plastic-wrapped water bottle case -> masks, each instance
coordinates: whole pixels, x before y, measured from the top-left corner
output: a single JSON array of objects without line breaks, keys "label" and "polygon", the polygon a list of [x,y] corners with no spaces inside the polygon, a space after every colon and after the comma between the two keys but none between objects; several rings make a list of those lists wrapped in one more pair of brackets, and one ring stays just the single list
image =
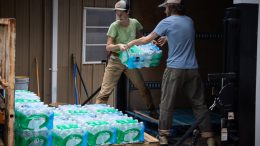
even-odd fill
[{"label": "plastic-wrapped water bottle case", "polygon": [[23,90],[16,90],[15,95],[15,146],[88,146],[107,145],[114,144],[137,143],[144,141],[144,124],[123,113],[115,108],[105,104],[95,104],[82,106],[80,105],[63,105],[56,108],[52,107],[49,107],[43,103],[37,95],[32,92]]},{"label": "plastic-wrapped water bottle case", "polygon": [[122,63],[129,69],[139,68],[148,67],[155,67],[159,65],[162,57],[162,52],[156,45],[152,43],[148,43],[148,44],[137,46],[136,45],[132,46],[129,50],[119,52],[119,57]]}]

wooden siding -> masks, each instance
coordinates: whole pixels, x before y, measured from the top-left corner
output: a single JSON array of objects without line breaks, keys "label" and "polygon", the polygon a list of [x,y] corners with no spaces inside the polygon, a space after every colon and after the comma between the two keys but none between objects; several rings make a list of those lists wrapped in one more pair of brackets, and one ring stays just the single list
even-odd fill
[{"label": "wooden siding", "polygon": [[[86,65],[81,64],[82,71],[81,71],[83,75],[84,81],[86,83],[88,94],[91,95],[91,93],[92,93],[101,86],[104,72],[105,66],[105,64],[93,64],[95,65],[85,64]],[[117,0],[83,0],[83,6],[86,7],[97,7],[108,8],[112,8]],[[85,101],[87,98],[85,94],[85,92],[82,86],[81,87],[81,101]],[[114,103],[113,99],[114,95],[114,92],[111,96],[111,97],[109,100],[109,104],[113,105]],[[95,99],[94,99],[90,101],[93,103]],[[81,55],[80,57],[82,57]]]},{"label": "wooden siding", "polygon": [[51,17],[51,0],[25,0],[21,1],[17,0],[0,0],[0,18],[15,18],[17,23],[16,28],[17,32],[16,47],[16,76],[30,76],[30,82],[29,89],[37,93],[36,67],[36,59],[37,57],[39,68],[39,74],[40,90],[42,99],[46,102],[50,102],[50,81],[51,77],[49,68],[51,67]]},{"label": "wooden siding", "polygon": [[51,25],[52,21],[52,8],[51,8],[53,0],[44,0],[43,5],[44,5],[43,12],[43,20],[44,18],[43,24],[44,28],[43,35],[43,72],[42,70],[43,76],[44,77],[40,78],[40,87],[42,87],[40,91],[45,103],[50,103],[51,101],[51,73],[50,69],[51,65],[51,61],[52,61],[50,57],[52,53],[50,52],[52,51],[51,46],[52,41],[51,41],[50,37],[52,33]]},{"label": "wooden siding", "polygon": [[[52,20],[52,0],[25,0],[21,1],[17,0],[0,0],[0,18],[16,18],[17,22],[16,59],[16,75],[30,76],[30,82],[29,89],[37,94],[36,65],[36,59],[37,57],[39,68],[39,73],[40,91],[42,99],[45,103],[51,103],[51,54]],[[87,6],[90,7],[113,7],[116,0],[59,0],[59,18],[58,23],[59,27],[58,34],[58,77],[57,102],[74,103],[73,86],[73,73],[72,54],[75,54],[76,60],[90,96],[101,84],[104,71],[104,64],[96,65],[82,65],[82,19],[83,7]],[[84,90],[78,77],[77,81],[80,93],[79,94],[82,102],[87,98]]]},{"label": "wooden siding", "polygon": [[[72,62],[70,62],[71,58],[70,54],[70,49],[74,49],[70,47],[70,40],[69,42],[70,36],[69,37],[70,31],[70,20],[69,22],[70,16],[70,7],[69,9],[70,0],[61,0],[63,1],[59,1],[59,8],[58,17],[59,15],[58,26],[59,30],[58,31],[58,65],[57,86],[57,100],[58,102],[67,103],[72,96],[73,90],[71,90],[72,86],[71,87],[72,81]],[[78,29],[80,28],[76,28],[74,30]]]},{"label": "wooden siding", "polygon": [[29,68],[30,60],[29,56],[30,50],[30,30],[29,32],[30,27],[30,23],[29,18],[30,20],[29,13],[30,15],[29,6],[29,0],[25,0],[21,1],[17,1],[15,6],[15,10],[16,14],[12,17],[15,17],[17,22],[17,28],[16,53],[16,75],[23,75],[28,76],[30,75]]},{"label": "wooden siding", "polygon": [[[29,50],[28,54],[29,60],[29,68],[30,84],[29,89],[33,90],[36,94],[37,93],[37,89],[36,70],[36,58],[37,58],[39,65],[39,73],[41,85],[42,85],[42,81],[43,75],[42,77],[43,67],[43,41],[43,29],[44,31],[43,23],[44,25],[43,20],[44,20],[42,16],[43,16],[43,1],[41,0],[29,0],[30,13],[29,14]],[[22,58],[25,56],[21,56]]]},{"label": "wooden siding", "polygon": [[[42,98],[46,103],[51,102],[51,64],[52,12],[52,0],[0,0],[0,18],[16,18],[17,22],[16,61],[16,75],[21,75],[30,76],[30,90],[37,93],[36,66],[35,58],[37,58],[39,65],[39,72],[40,90]],[[73,86],[73,71],[72,54],[75,54],[76,60],[87,88],[89,96],[101,85],[105,64],[87,65],[82,65],[82,19],[83,7],[97,7],[112,8],[117,0],[59,0],[58,41],[58,93],[57,102],[74,103]],[[222,1],[214,0],[212,1],[203,0],[199,1],[187,1],[187,12],[194,20],[197,33],[210,32],[222,32],[222,20],[224,12],[224,8],[230,6],[233,1]],[[223,44],[221,39],[197,39],[196,44],[196,48],[198,60],[203,78],[205,79],[207,73],[217,72],[221,70],[222,66],[222,48]],[[131,13],[132,17],[136,18],[143,24],[145,34],[150,33],[159,21],[165,17],[164,9],[156,7],[164,0],[157,1],[145,0],[131,0]],[[142,70],[145,81],[160,81],[162,76],[165,65],[165,58],[168,50],[164,48],[164,57],[160,67]],[[78,76],[77,81],[80,93],[80,100],[83,101],[87,98]],[[152,91],[156,102],[160,95],[160,90]],[[130,98],[134,100],[140,96],[134,91],[130,93]],[[144,106],[138,104],[137,109]],[[131,102],[133,106],[136,102]]]}]

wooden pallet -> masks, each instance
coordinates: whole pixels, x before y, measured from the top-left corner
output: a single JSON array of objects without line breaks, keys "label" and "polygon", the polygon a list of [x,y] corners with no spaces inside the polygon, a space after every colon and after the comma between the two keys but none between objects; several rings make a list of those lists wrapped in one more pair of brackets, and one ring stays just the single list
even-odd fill
[{"label": "wooden pallet", "polygon": [[139,143],[129,144],[117,145],[113,145],[116,146],[159,146],[159,140],[152,136],[146,133],[144,133],[144,137],[145,141],[144,143]]}]

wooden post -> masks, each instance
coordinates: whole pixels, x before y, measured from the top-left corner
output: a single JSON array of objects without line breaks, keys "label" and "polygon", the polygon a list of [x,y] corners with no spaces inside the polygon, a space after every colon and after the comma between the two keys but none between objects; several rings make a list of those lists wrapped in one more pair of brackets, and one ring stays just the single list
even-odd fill
[{"label": "wooden post", "polygon": [[1,83],[5,83],[4,87],[6,91],[6,99],[5,122],[6,127],[5,132],[5,137],[6,137],[5,141],[5,145],[8,146],[13,146],[14,144],[14,95],[15,75],[15,49],[16,29],[16,23],[15,19],[0,19],[0,56],[1,68],[0,73],[1,79]]}]

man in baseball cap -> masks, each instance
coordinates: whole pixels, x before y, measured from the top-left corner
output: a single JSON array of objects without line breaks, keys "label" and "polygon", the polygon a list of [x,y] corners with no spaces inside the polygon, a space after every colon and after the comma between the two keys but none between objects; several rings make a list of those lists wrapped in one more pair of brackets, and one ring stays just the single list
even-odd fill
[{"label": "man in baseball cap", "polygon": [[195,118],[200,119],[203,115],[203,120],[199,124],[200,135],[199,146],[216,146],[216,143],[210,122],[210,116],[208,112],[207,106],[205,103],[204,87],[198,69],[198,65],[195,52],[195,32],[193,20],[185,14],[184,0],[167,0],[158,7],[165,7],[165,13],[167,17],[160,21],[155,28],[149,35],[133,40],[126,45],[129,48],[134,45],[141,45],[152,41],[161,47],[168,42],[168,56],[166,60],[166,67],[163,75],[161,87],[161,93],[160,112],[158,128],[159,136],[159,142],[161,146],[171,145],[171,132],[173,121],[173,113],[175,109],[175,99],[180,98],[187,97],[190,101]]},{"label": "man in baseball cap", "polygon": [[100,92],[96,99],[96,104],[106,104],[112,92],[117,84],[120,77],[123,73],[131,80],[134,85],[140,92],[140,94],[143,100],[144,104],[149,111],[149,116],[155,119],[158,119],[158,113],[154,104],[152,96],[150,90],[145,86],[143,78],[141,73],[139,69],[128,69],[121,61],[118,54],[120,51],[124,51],[127,46],[126,44],[131,41],[142,36],[142,31],[143,27],[138,20],[133,18],[129,18],[129,7],[126,1],[121,0],[116,3],[114,8],[116,15],[117,20],[112,23],[109,28],[107,34],[107,40],[106,49],[110,54],[106,68],[104,74]]}]

